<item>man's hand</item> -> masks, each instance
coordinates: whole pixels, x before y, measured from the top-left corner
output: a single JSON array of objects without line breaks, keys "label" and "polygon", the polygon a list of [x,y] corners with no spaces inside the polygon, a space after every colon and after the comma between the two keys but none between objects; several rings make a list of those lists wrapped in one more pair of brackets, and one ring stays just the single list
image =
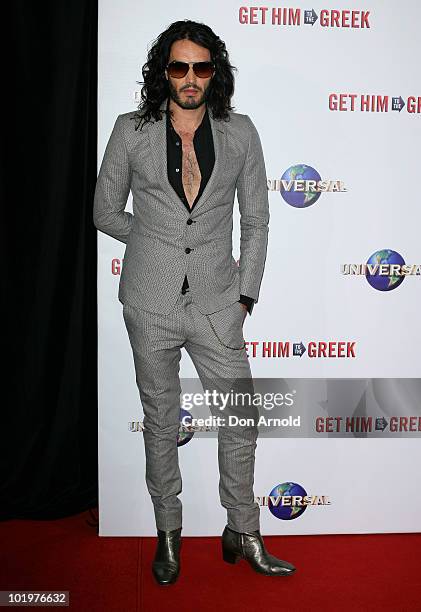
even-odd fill
[{"label": "man's hand", "polygon": [[240,294],[240,298],[239,302],[245,306],[246,306],[246,309],[250,315],[251,315],[254,305],[254,299],[242,294]]},{"label": "man's hand", "polygon": [[242,325],[244,325],[244,322],[247,316],[248,310],[248,309],[247,305],[241,302],[240,301],[241,306],[242,306],[244,311],[245,311],[243,320]]}]

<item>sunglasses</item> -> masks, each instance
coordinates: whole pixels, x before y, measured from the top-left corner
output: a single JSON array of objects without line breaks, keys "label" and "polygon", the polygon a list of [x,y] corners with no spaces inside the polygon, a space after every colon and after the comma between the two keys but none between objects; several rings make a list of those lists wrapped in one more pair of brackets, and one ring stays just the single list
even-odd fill
[{"label": "sunglasses", "polygon": [[167,71],[169,76],[176,78],[181,78],[185,77],[189,70],[189,66],[192,65],[194,73],[197,77],[202,78],[208,78],[212,76],[215,70],[213,62],[209,61],[199,62],[190,62],[190,63],[178,61],[173,61],[166,66]]}]

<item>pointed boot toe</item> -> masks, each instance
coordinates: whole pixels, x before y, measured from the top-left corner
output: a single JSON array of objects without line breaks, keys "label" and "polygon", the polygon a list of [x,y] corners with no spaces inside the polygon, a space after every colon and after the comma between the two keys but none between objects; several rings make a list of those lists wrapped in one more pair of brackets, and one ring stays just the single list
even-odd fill
[{"label": "pointed boot toe", "polygon": [[241,559],[245,559],[254,570],[261,574],[269,576],[284,576],[291,575],[297,570],[292,564],[276,557],[267,552],[261,535],[259,530],[251,532],[237,532],[226,526],[222,535],[222,549],[223,561],[234,564]]}]

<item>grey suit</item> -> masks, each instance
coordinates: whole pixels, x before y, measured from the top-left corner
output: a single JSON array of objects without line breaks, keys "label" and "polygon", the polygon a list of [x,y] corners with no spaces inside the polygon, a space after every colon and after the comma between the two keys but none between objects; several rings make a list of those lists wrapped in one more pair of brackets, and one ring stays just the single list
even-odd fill
[{"label": "grey suit", "polygon": [[[182,490],[176,441],[179,424],[180,391],[179,366],[182,346],[186,348],[196,368],[204,388],[227,392],[232,389],[253,392],[252,378],[243,335],[244,307],[238,302],[241,293],[258,300],[267,251],[269,212],[265,163],[258,133],[249,116],[231,112],[229,122],[215,120],[209,112],[215,151],[215,163],[212,174],[200,198],[190,214],[170,184],[167,176],[165,119],[146,124],[141,130],[135,130],[134,112],[118,115],[105,152],[98,178],[94,203],[94,223],[98,229],[126,244],[118,297],[123,304],[123,314],[133,352],[137,382],[144,413],[144,437],[146,457],[146,482],[153,501],[157,528],[165,530],[174,529],[182,525],[182,507],[177,495]],[[227,510],[229,526],[238,531],[259,529],[259,509],[253,497],[254,462],[257,433],[257,426],[219,428],[218,449],[221,503]],[[241,214],[240,263],[238,267],[232,255],[232,214],[236,188]],[[133,195],[133,215],[124,210],[130,189]],[[191,290],[184,296],[179,290],[187,273]],[[246,416],[258,416],[250,404]],[[212,414],[222,415],[217,408],[211,407]]]}]

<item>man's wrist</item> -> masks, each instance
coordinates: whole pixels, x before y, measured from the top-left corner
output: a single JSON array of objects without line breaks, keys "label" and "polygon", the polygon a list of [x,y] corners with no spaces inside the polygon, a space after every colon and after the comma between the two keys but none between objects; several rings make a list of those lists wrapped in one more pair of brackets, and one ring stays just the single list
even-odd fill
[{"label": "man's wrist", "polygon": [[239,302],[245,304],[247,307],[248,314],[251,315],[254,305],[254,299],[244,295],[240,294],[240,298]]}]

